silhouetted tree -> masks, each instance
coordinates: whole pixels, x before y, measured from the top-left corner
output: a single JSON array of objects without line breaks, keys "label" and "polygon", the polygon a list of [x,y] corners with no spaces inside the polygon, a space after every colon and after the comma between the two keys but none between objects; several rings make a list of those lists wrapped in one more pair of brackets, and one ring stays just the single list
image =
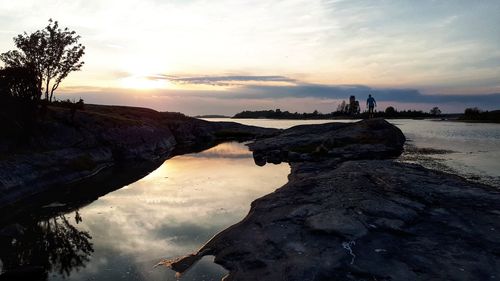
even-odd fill
[{"label": "silhouetted tree", "polygon": [[481,111],[479,108],[475,107],[473,108],[466,108],[464,112],[465,115],[470,116],[478,115],[482,112]]},{"label": "silhouetted tree", "polygon": [[342,103],[338,105],[337,110],[337,111],[341,113],[345,113],[347,112],[347,108],[348,106],[344,100],[341,102]]},{"label": "silhouetted tree", "polygon": [[51,101],[55,90],[58,88],[63,79],[67,77],[70,72],[79,70],[83,66],[84,62],[80,60],[84,54],[84,46],[78,43],[80,36],[76,35],[75,31],[70,31],[68,28],[60,29],[57,21],[50,19],[48,25],[42,30],[38,30],[31,34],[23,33],[14,38],[15,45],[20,50],[12,50],[0,55],[0,59],[4,62],[7,67],[27,67],[33,69],[37,75],[38,83],[37,88],[41,96],[44,90],[46,101]]},{"label": "silhouetted tree", "polygon": [[395,116],[397,112],[395,108],[391,106],[390,106],[386,108],[385,112],[386,116],[390,117]]},{"label": "silhouetted tree", "polygon": [[486,111],[484,111],[476,107],[472,107],[474,108],[466,108],[464,112],[464,115],[460,116],[460,118],[458,119],[465,120],[471,120],[489,122],[493,122],[500,123],[500,110]]},{"label": "silhouetted tree", "polygon": [[475,107],[473,108],[466,108],[464,112],[464,118],[470,120],[478,120],[481,118],[481,114],[482,112],[479,108]]},{"label": "silhouetted tree", "polygon": [[430,114],[435,116],[440,115],[441,115],[441,111],[438,107],[434,107],[430,110]]}]

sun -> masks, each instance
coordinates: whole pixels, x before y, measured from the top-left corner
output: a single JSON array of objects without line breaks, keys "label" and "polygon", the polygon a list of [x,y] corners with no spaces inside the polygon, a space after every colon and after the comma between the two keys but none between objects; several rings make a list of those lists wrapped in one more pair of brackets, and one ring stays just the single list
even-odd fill
[{"label": "sun", "polygon": [[160,61],[150,60],[145,59],[143,60],[131,59],[124,63],[121,68],[127,75],[119,79],[119,83],[121,87],[129,89],[138,89],[142,90],[157,89],[170,88],[172,83],[165,79],[158,77],[158,73],[164,73],[168,69],[163,65],[168,65],[168,63],[164,63]]}]

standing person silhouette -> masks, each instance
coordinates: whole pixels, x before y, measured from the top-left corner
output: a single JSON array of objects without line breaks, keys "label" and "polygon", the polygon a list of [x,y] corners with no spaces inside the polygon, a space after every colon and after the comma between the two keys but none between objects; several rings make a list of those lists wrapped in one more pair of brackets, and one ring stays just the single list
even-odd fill
[{"label": "standing person silhouette", "polygon": [[369,118],[373,118],[374,108],[375,106],[376,108],[376,102],[374,98],[373,98],[370,93],[366,103],[368,107]]}]

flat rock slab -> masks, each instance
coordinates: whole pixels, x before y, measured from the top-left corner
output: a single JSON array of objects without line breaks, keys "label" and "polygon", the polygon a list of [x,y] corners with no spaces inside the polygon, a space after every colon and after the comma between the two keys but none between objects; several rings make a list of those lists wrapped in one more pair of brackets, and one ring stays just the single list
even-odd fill
[{"label": "flat rock slab", "polygon": [[[497,280],[500,276],[500,191],[492,187],[470,182],[460,177],[424,168],[418,165],[401,163],[389,159],[402,152],[404,137],[398,129],[382,120],[366,120],[352,124],[328,125],[292,128],[277,136],[255,142],[250,147],[255,153],[257,163],[289,161],[292,169],[288,183],[274,192],[254,201],[246,218],[239,223],[221,232],[208,242],[197,252],[186,257],[162,262],[176,271],[183,272],[204,255],[215,255],[215,261],[230,271],[224,280]],[[311,150],[303,151],[300,159],[290,159],[290,153],[301,143],[306,143]],[[318,147],[325,147],[327,152],[317,156]]]},{"label": "flat rock slab", "polygon": [[253,202],[250,213],[242,222],[222,232],[204,246],[199,253],[215,255],[215,261],[231,272],[225,280],[496,280],[500,275],[500,244],[498,231],[500,227],[500,192],[489,187],[468,182],[459,177],[432,171],[414,165],[397,163],[389,160],[365,161],[350,161],[340,164],[332,160],[314,164],[315,172],[299,172],[307,169],[310,163],[298,165],[290,182],[275,192]]}]

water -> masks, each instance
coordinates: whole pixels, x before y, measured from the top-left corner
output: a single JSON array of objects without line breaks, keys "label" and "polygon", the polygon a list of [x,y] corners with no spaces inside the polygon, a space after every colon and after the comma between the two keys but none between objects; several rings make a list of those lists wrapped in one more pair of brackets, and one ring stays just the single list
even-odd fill
[{"label": "water", "polygon": [[432,153],[425,155],[411,155],[403,154],[403,159],[415,162],[424,166],[457,174],[472,180],[500,187],[500,124],[482,123],[471,123],[444,121],[420,120],[391,120],[391,122],[400,128],[408,139],[408,144],[421,148],[431,148],[435,150],[446,150],[447,152]]},{"label": "water", "polygon": [[[407,138],[407,151],[401,156],[401,161],[418,163],[426,167],[440,170],[460,175],[468,179],[500,187],[500,124],[482,123],[471,123],[448,121],[398,119],[387,120],[400,128]],[[219,119],[205,119],[211,121],[231,121],[238,122],[243,124],[285,129],[300,124],[318,124],[330,122],[354,122],[359,120],[280,120],[258,119],[235,119],[221,118]],[[427,150],[423,154],[421,148],[432,148],[435,151]],[[411,147],[420,148],[416,150]]]},{"label": "water", "polygon": [[207,118],[203,120],[216,122],[219,121],[228,121],[235,122],[243,124],[269,128],[273,128],[284,129],[289,128],[293,126],[300,125],[317,124],[321,124],[331,122],[354,122],[359,120],[348,119],[328,120],[286,120],[264,119],[241,119],[219,118]]},{"label": "water", "polygon": [[[246,146],[240,143],[224,143],[200,153],[178,156],[168,160],[156,170],[138,181],[106,195],[77,211],[49,216],[37,216],[24,219],[15,227],[23,229],[24,234],[13,240],[2,239],[0,257],[6,270],[9,265],[29,264],[43,267],[49,271],[47,280],[175,280],[174,272],[164,267],[152,268],[161,259],[181,256],[195,251],[215,234],[244,218],[253,200],[271,192],[285,184],[290,170],[288,165],[268,165],[261,167],[255,165],[251,154]],[[186,274],[182,280],[221,280],[226,272],[207,257]],[[63,207],[65,202],[52,202],[40,211]]]},{"label": "water", "polygon": [[[178,156],[168,160],[151,173],[141,179],[120,188],[99,198],[82,198],[87,192],[69,194],[69,198],[81,198],[77,209],[64,199],[46,204],[8,226],[0,226],[0,270],[23,266],[41,276],[41,280],[175,280],[174,273],[165,267],[152,268],[161,259],[181,256],[195,251],[215,234],[240,220],[246,215],[253,200],[271,192],[286,183],[290,168],[287,164],[256,166],[247,147],[239,143],[225,143],[199,153]],[[475,124],[455,122],[418,120],[388,120],[401,129],[409,140],[407,150],[401,159],[460,174],[476,180],[498,185],[500,173],[500,124]],[[183,276],[181,280],[220,280],[226,271],[211,261],[211,257],[206,257]],[[239,123],[278,128],[286,128],[299,124],[315,124],[329,122],[329,120],[284,120],[238,119]],[[411,147],[419,148],[413,153]]]}]

